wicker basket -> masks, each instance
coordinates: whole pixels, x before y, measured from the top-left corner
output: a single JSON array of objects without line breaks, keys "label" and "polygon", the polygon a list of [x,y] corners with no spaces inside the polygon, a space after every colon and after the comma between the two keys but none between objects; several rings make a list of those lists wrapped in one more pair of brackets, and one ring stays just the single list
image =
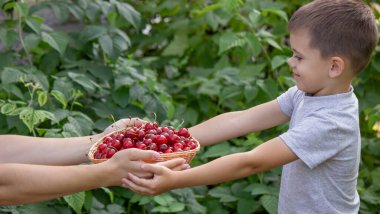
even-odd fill
[{"label": "wicker basket", "polygon": [[[190,163],[193,158],[194,158],[196,154],[200,149],[200,145],[198,141],[194,138],[193,138],[198,146],[194,149],[185,151],[169,153],[162,153],[159,158],[152,161],[144,161],[152,163],[156,162],[160,162],[177,158],[181,158],[185,159],[187,163]],[[109,136],[116,133],[117,134],[120,132],[124,131],[129,128],[125,128],[127,129],[121,129],[110,133],[100,139],[95,143],[92,146],[89,151],[87,155],[89,160],[94,163],[100,163],[105,161],[109,159],[96,159],[95,160],[94,155],[97,150],[98,146],[103,142],[104,137]]]}]

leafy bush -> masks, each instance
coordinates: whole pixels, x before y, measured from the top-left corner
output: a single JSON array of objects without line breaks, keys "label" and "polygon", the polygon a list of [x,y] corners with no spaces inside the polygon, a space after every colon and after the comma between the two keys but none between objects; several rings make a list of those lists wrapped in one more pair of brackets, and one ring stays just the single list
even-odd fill
[{"label": "leafy bush", "polygon": [[[134,1],[127,2],[115,0],[107,1],[74,0],[38,1],[27,4],[22,1],[0,0],[4,18],[0,23],[0,108],[0,132],[49,137],[66,137],[87,135],[101,131],[114,119],[135,116],[153,120],[153,112],[161,124],[191,126],[223,112],[245,109],[275,98],[294,83],[286,61],[291,54],[287,40],[287,21],[294,10],[308,1],[238,0],[203,1],[168,0]],[[242,179],[213,186],[206,186],[174,190],[156,197],[143,197],[121,188],[113,187],[78,193],[47,202],[23,206],[0,207],[1,212],[38,213],[70,212],[101,213],[180,212],[185,213],[276,213],[281,169],[274,170]],[[360,102],[360,114],[362,138],[362,157],[358,188],[361,199],[361,213],[373,213],[380,204],[380,162],[380,146],[376,128],[380,117],[380,95],[377,89],[380,81],[380,51],[379,46],[370,64],[353,83]],[[197,165],[226,154],[248,150],[286,130],[287,126],[280,127],[242,137],[203,149],[192,163]],[[58,23],[48,24],[51,20],[45,16],[52,13]],[[378,18],[380,5],[372,3],[375,13]]]}]

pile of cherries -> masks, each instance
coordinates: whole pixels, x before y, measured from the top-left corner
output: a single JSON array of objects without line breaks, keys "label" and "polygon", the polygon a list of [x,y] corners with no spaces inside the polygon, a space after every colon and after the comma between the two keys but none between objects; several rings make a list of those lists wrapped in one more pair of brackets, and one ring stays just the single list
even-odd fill
[{"label": "pile of cherries", "polygon": [[168,153],[179,152],[196,149],[198,145],[196,140],[192,138],[186,128],[180,128],[177,132],[173,127],[165,126],[160,127],[156,122],[148,122],[150,123],[141,124],[137,126],[124,129],[116,132],[103,138],[98,146],[94,156],[95,159],[109,159],[118,151],[130,148],[136,148],[144,150],[153,150],[162,153]]}]

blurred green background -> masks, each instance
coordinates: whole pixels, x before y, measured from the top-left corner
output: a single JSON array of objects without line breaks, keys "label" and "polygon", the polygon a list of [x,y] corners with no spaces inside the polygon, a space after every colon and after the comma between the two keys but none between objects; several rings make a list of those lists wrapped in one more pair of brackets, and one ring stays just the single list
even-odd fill
[{"label": "blurred green background", "polygon": [[[221,0],[217,1],[197,0],[188,1],[182,0],[119,1],[81,0],[30,1],[0,0],[0,132],[49,137],[82,136],[100,132],[115,119],[137,117],[154,120],[156,113],[159,124],[189,127],[221,113],[248,108],[275,98],[294,84],[286,59],[292,55],[288,42],[287,21],[298,7],[310,1],[300,0],[289,1],[283,0]],[[205,186],[174,190],[156,197],[144,197],[119,187],[103,188],[67,196],[51,201],[22,206],[0,207],[0,213],[147,213],[167,212],[190,213],[277,213],[278,194],[281,168],[267,172],[242,179],[213,186]],[[378,213],[380,205],[380,143],[379,136],[380,106],[380,47],[378,46],[370,64],[353,82],[360,104],[360,116],[362,139],[362,152],[358,188],[361,199],[360,213]],[[227,154],[249,150],[288,129],[286,125],[245,136],[202,149],[191,164],[195,166]],[[379,24],[380,18],[380,6],[378,1],[367,1],[373,9]]]}]

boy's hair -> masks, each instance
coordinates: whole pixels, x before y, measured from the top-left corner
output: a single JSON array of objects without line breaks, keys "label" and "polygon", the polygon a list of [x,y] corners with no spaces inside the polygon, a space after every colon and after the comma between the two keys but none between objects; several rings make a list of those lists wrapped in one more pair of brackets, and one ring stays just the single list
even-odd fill
[{"label": "boy's hair", "polygon": [[299,30],[307,30],[311,38],[310,43],[310,47],[319,49],[322,57],[325,58],[335,55],[339,55],[348,59],[352,69],[356,73],[360,71],[366,67],[369,61],[372,52],[376,46],[378,37],[375,17],[370,7],[360,0],[316,0],[301,7],[294,13],[289,22],[288,29],[290,33]]}]

